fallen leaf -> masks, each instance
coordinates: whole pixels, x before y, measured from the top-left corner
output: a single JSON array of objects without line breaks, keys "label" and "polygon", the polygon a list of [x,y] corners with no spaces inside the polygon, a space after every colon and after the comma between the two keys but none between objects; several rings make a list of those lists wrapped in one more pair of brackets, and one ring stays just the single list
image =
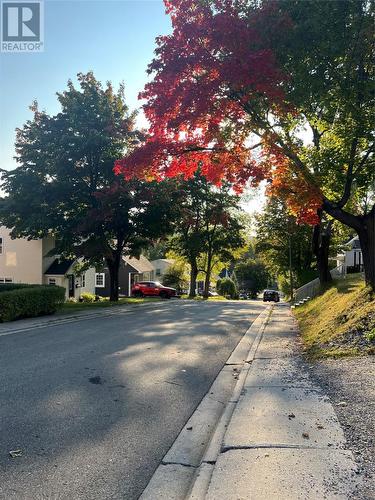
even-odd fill
[{"label": "fallen leaf", "polygon": [[309,434],[305,432],[303,434],[302,432],[302,437],[306,439],[309,439]]},{"label": "fallen leaf", "polygon": [[9,455],[13,458],[21,457],[22,455],[22,450],[20,449],[15,450],[9,451]]},{"label": "fallen leaf", "polygon": [[190,431],[194,428],[192,426],[188,427],[185,429]]}]

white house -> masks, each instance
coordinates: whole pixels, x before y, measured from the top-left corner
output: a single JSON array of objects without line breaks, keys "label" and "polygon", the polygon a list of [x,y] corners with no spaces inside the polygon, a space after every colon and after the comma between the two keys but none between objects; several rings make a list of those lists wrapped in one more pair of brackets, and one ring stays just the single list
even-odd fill
[{"label": "white house", "polygon": [[91,268],[78,277],[74,270],[74,260],[64,260],[55,255],[50,256],[49,253],[54,249],[55,243],[54,237],[50,236],[37,240],[28,240],[24,238],[11,239],[9,229],[0,225],[0,283],[17,283],[57,285],[66,288],[66,298],[72,297],[78,299],[82,292],[86,292],[95,293],[95,269]]},{"label": "white house", "polygon": [[154,270],[155,281],[156,280],[162,280],[162,278],[171,265],[174,263],[174,259],[157,259],[150,262]]},{"label": "white house", "polygon": [[346,248],[340,253],[336,256],[337,266],[344,264],[346,268],[349,272],[359,272],[363,270],[363,258],[358,235],[349,241],[345,246]]}]

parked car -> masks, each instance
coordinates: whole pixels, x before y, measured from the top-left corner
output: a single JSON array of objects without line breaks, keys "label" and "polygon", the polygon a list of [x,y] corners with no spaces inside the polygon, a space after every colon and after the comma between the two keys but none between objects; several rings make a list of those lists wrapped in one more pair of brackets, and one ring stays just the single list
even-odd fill
[{"label": "parked car", "polygon": [[172,297],[176,296],[176,289],[162,285],[160,282],[152,281],[141,281],[143,282],[138,282],[133,285],[131,290],[132,296],[137,297],[147,297],[158,296],[162,298],[170,299]]},{"label": "parked car", "polygon": [[239,295],[239,299],[242,300],[247,300],[249,298],[247,293],[242,293],[242,291]]},{"label": "parked car", "polygon": [[280,296],[278,291],[274,290],[264,290],[263,296],[263,300],[264,302],[269,301],[279,302],[280,300]]}]

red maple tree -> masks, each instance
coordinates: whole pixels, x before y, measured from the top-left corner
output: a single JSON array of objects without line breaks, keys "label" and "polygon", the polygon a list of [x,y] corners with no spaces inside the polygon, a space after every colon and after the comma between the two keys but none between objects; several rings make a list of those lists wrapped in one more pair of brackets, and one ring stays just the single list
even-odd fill
[{"label": "red maple tree", "polygon": [[[366,0],[331,1],[321,4],[318,10],[314,3],[301,0],[248,2],[244,0],[175,0],[164,2],[172,20],[173,33],[157,39],[156,55],[148,70],[153,79],[139,96],[146,101],[144,111],[150,125],[148,138],[140,149],[115,163],[116,172],[131,177],[160,178],[179,174],[189,179],[198,168],[209,180],[218,184],[225,178],[239,190],[248,182],[256,184],[265,179],[272,179],[271,190],[286,199],[289,207],[301,222],[319,223],[319,208],[358,232],[361,243],[365,265],[366,281],[375,287],[375,207],[352,213],[345,209],[355,186],[369,192],[373,173],[369,167],[374,149],[371,121],[373,110],[373,89],[370,78],[372,63],[370,38],[373,31],[372,11],[367,8]],[[303,145],[295,130],[306,122],[313,136],[312,147]]]},{"label": "red maple tree", "polygon": [[[274,113],[284,113],[287,109],[280,83],[286,78],[278,68],[271,50],[266,48],[255,17],[249,21],[240,17],[231,2],[215,2],[218,12],[213,11],[210,6],[188,0],[180,0],[172,2],[165,2],[173,24],[173,35],[157,38],[156,57],[149,67],[149,72],[156,75],[139,96],[146,101],[144,112],[150,124],[149,136],[143,147],[116,163],[115,170],[129,178],[133,176],[158,178],[184,174],[185,179],[191,177],[198,168],[210,181],[219,184],[224,178],[239,189],[249,180],[255,184],[269,175],[269,167],[252,156],[253,146],[249,146],[249,134],[251,129],[246,108],[249,102],[263,106],[265,101]],[[279,21],[280,28],[288,22],[282,17]],[[272,4],[268,4],[267,11],[272,10]]]}]

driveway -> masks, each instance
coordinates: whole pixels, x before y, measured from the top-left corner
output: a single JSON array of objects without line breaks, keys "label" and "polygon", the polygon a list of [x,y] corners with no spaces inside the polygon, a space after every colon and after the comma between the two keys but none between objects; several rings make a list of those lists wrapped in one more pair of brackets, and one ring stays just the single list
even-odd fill
[{"label": "driveway", "polygon": [[[112,315],[74,321],[0,337],[0,499],[123,499],[130,500],[138,498],[162,458],[210,386],[232,351],[250,324],[263,309],[263,303],[255,301],[231,302],[175,302],[154,303],[154,307],[124,313],[120,310]],[[8,451],[20,449],[22,456],[11,458]]]}]

